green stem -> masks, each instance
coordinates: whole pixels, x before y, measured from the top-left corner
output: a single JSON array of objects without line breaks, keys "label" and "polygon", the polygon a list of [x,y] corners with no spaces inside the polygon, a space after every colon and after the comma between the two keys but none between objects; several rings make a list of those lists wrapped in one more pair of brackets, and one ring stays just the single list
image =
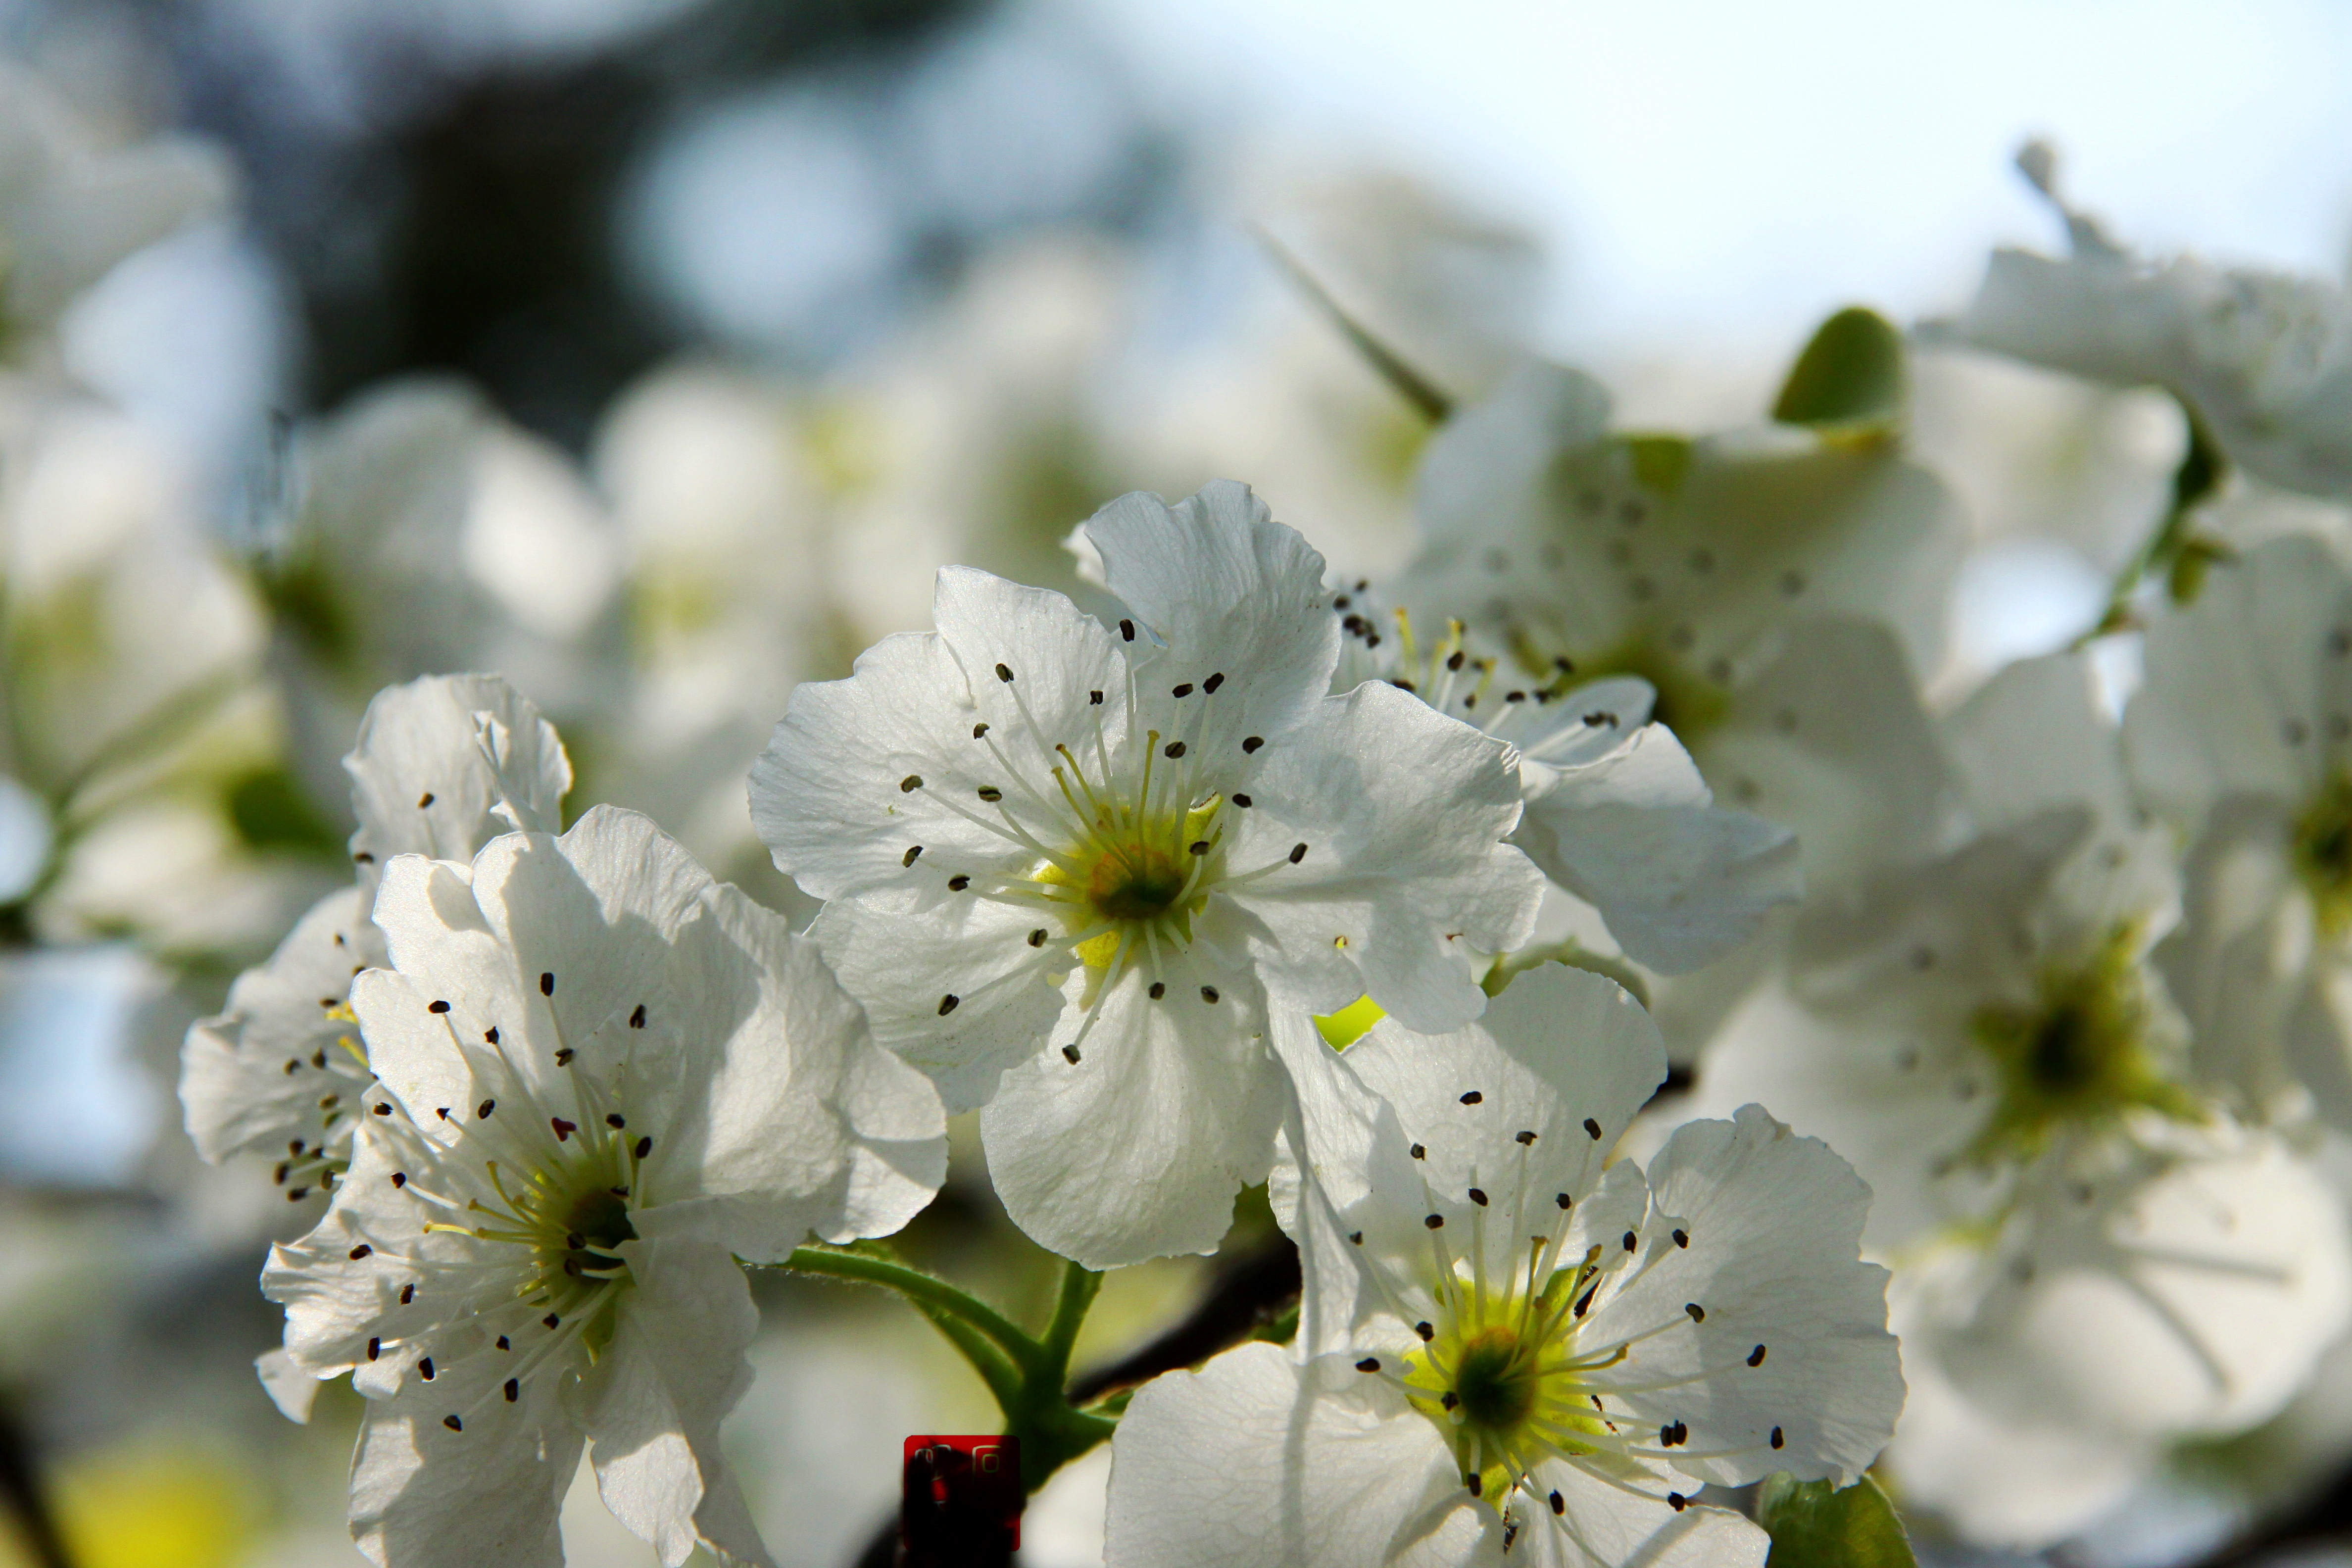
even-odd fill
[{"label": "green stem", "polygon": [[992,1342],[962,1321],[940,1309],[916,1302],[916,1309],[959,1351],[987,1386],[1002,1410],[1015,1407],[1023,1398],[1026,1380],[1009,1357]]},{"label": "green stem", "polygon": [[2228,473],[2228,458],[2191,402],[2176,392],[2175,396],[2186,421],[2188,446],[2175,472],[2169,506],[2145,543],[2119,570],[2099,618],[2073,646],[2078,649],[2101,637],[2133,626],[2131,603],[2143,583],[2153,574],[2168,571],[2191,542],[2189,525],[2193,510],[2218,489]]},{"label": "green stem", "polygon": [[1454,398],[1352,316],[1341,305],[1307,266],[1262,226],[1256,234],[1271,257],[1294,283],[1330,320],[1349,343],[1402,399],[1432,425],[1443,425],[1452,415]]},{"label": "green stem", "polygon": [[1075,1263],[1066,1263],[1053,1315],[1042,1339],[1033,1339],[986,1304],[936,1276],[872,1253],[814,1245],[795,1249],[782,1267],[799,1272],[876,1285],[900,1292],[964,1356],[998,1402],[1009,1435],[1018,1439],[1024,1487],[1033,1493],[1062,1466],[1108,1438],[1116,1428],[1115,1415],[1075,1409],[1066,1393],[1069,1361],[1077,1333],[1100,1287],[1101,1276]]},{"label": "green stem", "polygon": [[1036,1371],[1040,1382],[1049,1382],[1057,1392],[1066,1381],[1069,1362],[1076,1337],[1100,1288],[1102,1276],[1074,1262],[1066,1262],[1060,1290],[1052,1320],[1040,1344],[1041,1356]]},{"label": "green stem", "polygon": [[937,1310],[979,1331],[994,1342],[1025,1378],[1032,1373],[1044,1352],[1037,1342],[995,1310],[965,1291],[939,1278],[894,1260],[827,1247],[797,1247],[782,1266],[795,1272],[849,1279],[895,1289],[928,1311]]}]

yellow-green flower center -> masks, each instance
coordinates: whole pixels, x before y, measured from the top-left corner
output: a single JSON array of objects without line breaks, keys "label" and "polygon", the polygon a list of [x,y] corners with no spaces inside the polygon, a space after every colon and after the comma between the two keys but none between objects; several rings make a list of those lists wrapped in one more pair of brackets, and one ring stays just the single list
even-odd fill
[{"label": "yellow-green flower center", "polygon": [[2314,902],[2317,922],[2324,935],[2338,938],[2352,929],[2352,776],[2339,771],[2306,805],[2295,825],[2293,849],[2294,867]]},{"label": "yellow-green flower center", "polygon": [[1063,931],[1083,963],[1100,973],[1122,967],[1129,961],[1181,951],[1192,942],[1192,921],[1225,873],[1221,796],[1196,805],[1153,802],[1149,768],[1135,799],[1112,798],[1071,768],[1055,770],[1082,824],[1077,841],[1037,867],[1031,878],[1052,890],[1076,929]]},{"label": "yellow-green flower center", "polygon": [[1552,1454],[1582,1455],[1623,1446],[1593,1398],[1586,1375],[1622,1360],[1622,1347],[1580,1357],[1575,1341],[1584,1302],[1598,1278],[1597,1249],[1575,1265],[1554,1269],[1540,1289],[1529,1289],[1532,1268],[1496,1292],[1480,1289],[1457,1279],[1441,1283],[1437,1321],[1428,1325],[1423,1347],[1407,1357],[1399,1380],[1410,1402],[1445,1434],[1465,1478],[1475,1477],[1483,1495],[1498,1495],[1542,1457]]},{"label": "yellow-green flower center", "polygon": [[2139,929],[2127,922],[2112,931],[2086,962],[2050,966],[2038,979],[2036,1000],[2027,1005],[1997,1004],[1979,1008],[1971,1020],[1971,1033],[2000,1070],[2000,1091],[1994,1112],[1969,1149],[1969,1157],[1980,1163],[2004,1158],[2029,1159],[2039,1153],[2062,1127],[2109,1123],[2137,1109],[2184,1121],[2202,1120],[2196,1100],[2166,1075],[2149,1043],[2151,1008],[2138,959]]}]

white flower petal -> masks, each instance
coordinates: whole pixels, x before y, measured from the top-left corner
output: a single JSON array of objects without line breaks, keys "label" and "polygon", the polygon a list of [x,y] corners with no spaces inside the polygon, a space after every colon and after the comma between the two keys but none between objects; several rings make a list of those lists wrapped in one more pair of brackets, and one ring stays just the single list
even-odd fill
[{"label": "white flower petal", "polygon": [[2298,809],[2347,755],[2352,695],[2352,580],[2317,539],[2287,537],[2210,570],[2196,603],[2154,620],[2146,637],[2144,681],[2126,710],[2123,735],[2135,783],[2150,803],[2190,831],[2224,795],[2254,795]]},{"label": "white flower petal", "polygon": [[1768,658],[1728,698],[1726,717],[1705,733],[1676,730],[1711,783],[1732,804],[1794,829],[1801,845],[1809,888],[1851,881],[1873,866],[1903,863],[1937,847],[1949,808],[1948,763],[1919,700],[1907,660],[1888,631],[1855,619],[1804,620],[1769,639]]},{"label": "white flower petal", "polygon": [[1338,635],[1323,588],[1325,563],[1297,531],[1274,522],[1270,510],[1243,484],[1219,479],[1172,507],[1145,491],[1128,494],[1102,508],[1083,530],[1101,558],[1106,584],[1167,647],[1169,662],[1187,668],[1204,661],[1250,672],[1237,693],[1244,729],[1259,731],[1285,729],[1302,719],[1327,684],[1338,655]]},{"label": "white flower petal", "polygon": [[345,1103],[322,1132],[320,1100],[323,1094],[350,1095],[367,1082],[367,1068],[343,1040],[358,1041],[358,1029],[342,1006],[356,970],[384,961],[382,937],[368,921],[362,890],[348,889],[328,895],[306,913],[267,963],[239,975],[222,1014],[191,1026],[184,1044],[180,1090],[188,1133],[205,1160],[215,1163],[242,1151],[285,1156],[289,1141],[340,1143],[348,1134],[356,1106]]},{"label": "white flower petal", "polygon": [[681,1082],[685,1091],[661,1146],[666,1157],[692,1161],[696,1196],[659,1205],[639,1226],[643,1234],[701,1236],[754,1261],[778,1261],[813,1232],[831,1243],[895,1233],[931,1200],[945,1175],[944,1115],[935,1092],[916,1070],[875,1045],[861,1008],[841,989],[813,943],[731,887],[719,886],[706,894],[710,919],[681,936],[682,968],[668,994],[702,1015]]},{"label": "white flower petal", "polygon": [[1435,1429],[1387,1387],[1331,1357],[1299,1366],[1275,1346],[1252,1343],[1216,1356],[1200,1371],[1166,1373],[1137,1394],[1114,1436],[1105,1561],[1114,1568],[1466,1568],[1502,1562],[1502,1523],[1493,1510],[1468,1496]]},{"label": "white flower petal", "polygon": [[[1066,1005],[1055,975],[1026,943],[1026,933],[1039,928],[1034,913],[977,900],[949,900],[929,886],[893,895],[826,905],[810,929],[844,987],[864,1001],[877,1039],[933,1080],[950,1112],[977,1109],[994,1096],[1003,1073],[1034,1056]],[[910,964],[910,930],[921,930],[920,970]],[[950,994],[959,999],[946,1013],[940,1010]]]},{"label": "white flower petal", "polygon": [[1730,1509],[1695,1505],[1680,1510],[1663,1507],[1654,1496],[1636,1496],[1572,1464],[1554,1459],[1535,1467],[1536,1486],[1560,1496],[1561,1511],[1548,1519],[1538,1504],[1521,1503],[1528,1517],[1512,1555],[1539,1568],[1611,1568],[1639,1563],[1643,1568],[1761,1568],[1771,1540],[1759,1527]]},{"label": "white flower petal", "polygon": [[1278,861],[1294,829],[1306,847],[1297,872],[1232,892],[1233,900],[1263,925],[1277,950],[1262,955],[1275,994],[1317,1013],[1330,1013],[1364,993],[1408,1026],[1431,1032],[1455,1028],[1477,1016],[1485,1002],[1475,977],[1486,956],[1519,945],[1531,934],[1542,879],[1522,854],[1503,842],[1519,819],[1519,791],[1503,747],[1385,684],[1365,684],[1343,698],[1327,699],[1299,731],[1269,745],[1254,788],[1265,811],[1246,813],[1234,855],[1245,866]]},{"label": "white flower petal", "polygon": [[528,1568],[563,1568],[558,1512],[583,1451],[583,1434],[549,1380],[533,1385],[530,1397],[510,1405],[493,1396],[456,1433],[442,1425],[449,1398],[430,1385],[414,1384],[400,1394],[369,1403],[352,1461],[351,1526],[361,1551],[381,1568],[478,1568],[486,1562]]},{"label": "white flower petal", "polygon": [[1527,811],[1515,840],[1547,874],[1599,910],[1627,956],[1666,973],[1682,973],[1706,964],[1752,935],[1769,910],[1800,897],[1802,869],[1794,835],[1749,813],[1718,808],[1687,753],[1666,728],[1653,723],[1600,759],[1561,770],[1528,793]]},{"label": "white flower petal", "polygon": [[[1199,966],[1189,954],[1163,961],[1164,997],[1150,999],[1143,973],[1131,972],[1105,1001],[1076,1063],[1052,1049],[1009,1071],[981,1118],[992,1179],[1013,1222],[1048,1249],[1098,1269],[1179,1253],[1213,1251],[1231,1227],[1233,1197],[1241,1187],[1266,1179],[1287,1092],[1264,1038],[1263,1005],[1220,972]],[[1225,986],[1213,1004],[1203,999],[1200,987],[1213,983]]]},{"label": "white flower petal", "polygon": [[616,1518],[652,1544],[664,1564],[676,1568],[701,1543],[730,1565],[771,1563],[719,1447],[719,1425],[752,1381],[744,1352],[758,1331],[759,1315],[741,1269],[722,1247],[691,1240],[630,1243],[631,1267],[638,1285],[616,1319],[612,1343],[582,1388],[583,1413],[602,1498]]},{"label": "white flower petal", "polygon": [[1887,1271],[1858,1257],[1870,1193],[1844,1162],[1819,1141],[1796,1136],[1758,1107],[1748,1105],[1731,1121],[1695,1121],[1679,1129],[1650,1167],[1653,1231],[1670,1223],[1677,1233],[1592,1317],[1591,1332],[1612,1337],[1688,1314],[1694,1331],[1643,1342],[1621,1371],[1593,1379],[1601,1393],[1687,1376],[1686,1386],[1622,1395],[1629,1409],[1689,1425],[1688,1454],[1668,1457],[1685,1474],[1724,1485],[1748,1484],[1778,1470],[1850,1485],[1887,1443],[1904,1400],[1896,1340],[1885,1331]]},{"label": "white flower petal", "polygon": [[366,888],[394,856],[411,853],[466,862],[494,837],[515,830],[554,832],[562,827],[561,800],[572,783],[572,768],[555,731],[530,702],[497,676],[464,675],[425,678],[378,692],[361,721],[356,745],[343,763],[352,780],[352,805],[360,825],[350,844]]}]

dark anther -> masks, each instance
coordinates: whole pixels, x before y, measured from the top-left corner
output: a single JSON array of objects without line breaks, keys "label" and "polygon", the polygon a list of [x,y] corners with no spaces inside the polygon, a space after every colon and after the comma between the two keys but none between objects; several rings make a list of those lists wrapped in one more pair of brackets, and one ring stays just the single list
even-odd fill
[{"label": "dark anther", "polygon": [[1212,675],[1202,685],[1203,693],[1213,694],[1216,692],[1226,679],[1223,673],[1219,672]]},{"label": "dark anther", "polygon": [[503,1385],[504,1397],[508,1403],[514,1403],[519,1399],[519,1379],[509,1377]]},{"label": "dark anther", "polygon": [[1045,927],[1031,931],[1027,939],[1027,944],[1034,948],[1042,947],[1048,934]]},{"label": "dark anther", "polygon": [[1686,1303],[1685,1310],[1695,1323],[1703,1322],[1705,1318],[1704,1309],[1696,1303]]},{"label": "dark anther", "polygon": [[919,775],[910,773],[900,781],[899,787],[902,793],[911,793],[923,785],[923,780]]},{"label": "dark anther", "polygon": [[562,1118],[551,1116],[551,1127],[560,1143],[568,1141],[569,1136],[577,1130],[577,1124]]},{"label": "dark anther", "polygon": [[1583,1125],[1589,1135],[1593,1141],[1599,1141],[1602,1135],[1602,1130],[1597,1120],[1589,1118],[1584,1121]]},{"label": "dark anther", "polygon": [[1766,1358],[1767,1349],[1764,1344],[1758,1344],[1747,1359],[1747,1364],[1751,1367],[1760,1366]]},{"label": "dark anther", "polygon": [[979,786],[976,794],[983,802],[993,804],[1000,802],[1003,797],[1003,792],[999,787],[992,785]]},{"label": "dark anther", "polygon": [[451,1005],[447,1001],[437,999],[428,1004],[428,1012],[436,1015],[446,1015],[450,1010]]},{"label": "dark anther", "polygon": [[1150,998],[1156,1001],[1164,998],[1166,987],[1163,982],[1155,981],[1150,986],[1148,992]]},{"label": "dark anther", "polygon": [[1181,759],[1186,752],[1186,745],[1182,741],[1169,742],[1163,749],[1163,755],[1170,759]]},{"label": "dark anther", "polygon": [[1219,1001],[1220,994],[1215,987],[1209,985],[1203,985],[1200,988],[1202,1000],[1206,1003],[1213,1005]]},{"label": "dark anther", "polygon": [[433,803],[436,797],[433,792],[427,791],[421,795],[417,804],[419,809],[429,807]]},{"label": "dark anther", "polygon": [[1465,1105],[1476,1105],[1483,1102],[1483,1092],[1474,1089],[1463,1093],[1459,1098],[1459,1103]]},{"label": "dark anther", "polygon": [[629,1027],[638,1029],[646,1027],[646,1013],[644,1004],[638,1004],[635,1007],[628,1019]]},{"label": "dark anther", "polygon": [[999,662],[994,667],[998,679],[1003,683],[1011,683],[1014,678],[1013,673],[1006,664]]},{"label": "dark anther", "polygon": [[654,1141],[649,1136],[641,1136],[634,1147],[633,1153],[635,1158],[642,1160],[649,1154]]},{"label": "dark anther", "polygon": [[1245,794],[1235,793],[1231,798],[1234,804],[1239,808],[1249,808],[1252,805],[1251,797]]},{"label": "dark anther", "polygon": [[477,1109],[478,1119],[486,1119],[489,1117],[495,1109],[495,1100],[491,1099],[485,1099]]},{"label": "dark anther", "polygon": [[909,847],[902,857],[902,867],[909,868],[923,853],[923,847],[918,845]]},{"label": "dark anther", "polygon": [[555,985],[555,978],[551,972],[543,972],[540,977],[539,984],[543,996],[551,997]]},{"label": "dark anther", "polygon": [[1432,1230],[1442,1228],[1444,1223],[1443,1215],[1432,1214],[1426,1216],[1424,1222],[1425,1226]]},{"label": "dark anther", "polygon": [[625,1119],[620,1112],[610,1112],[605,1115],[604,1120],[607,1125],[615,1130],[625,1129]]},{"label": "dark anther", "polygon": [[1123,639],[1130,642],[1134,640],[1135,635],[1135,628],[1131,620],[1123,618],[1118,623],[1119,627]]},{"label": "dark anther", "polygon": [[364,1258],[371,1255],[373,1250],[370,1245],[362,1243],[350,1249],[349,1256],[352,1260],[357,1260]]},{"label": "dark anther", "polygon": [[1468,1198],[1475,1204],[1480,1206],[1487,1206],[1488,1201],[1486,1194],[1481,1189],[1473,1187],[1467,1190]]},{"label": "dark anther", "polygon": [[1245,754],[1253,753],[1263,746],[1264,741],[1262,737],[1251,736],[1244,739],[1243,742],[1243,749]]},{"label": "dark anther", "polygon": [[1537,1140],[1537,1135],[1532,1130],[1523,1130],[1515,1135],[1515,1142],[1524,1145],[1532,1145]]},{"label": "dark anther", "polygon": [[1289,863],[1296,865],[1301,863],[1307,853],[1308,846],[1302,842],[1294,846],[1288,856]]},{"label": "dark anther", "polygon": [[1364,1373],[1374,1373],[1380,1371],[1381,1363],[1377,1358],[1368,1357],[1356,1363],[1356,1369]]},{"label": "dark anther", "polygon": [[942,995],[938,1007],[938,1016],[944,1016],[953,1012],[960,1004],[960,997],[952,993]]},{"label": "dark anther", "polygon": [[454,1413],[443,1417],[443,1425],[448,1429],[454,1432],[462,1431],[462,1422],[459,1416]]},{"label": "dark anther", "polygon": [[1193,689],[1192,683],[1187,682],[1179,684],[1172,689],[1171,695],[1176,699],[1181,700],[1188,696]]},{"label": "dark anther", "polygon": [[950,879],[948,885],[949,890],[961,892],[970,886],[970,876],[962,874],[957,874]]},{"label": "dark anther", "polygon": [[1678,1227],[1671,1231],[1672,1237],[1678,1248],[1686,1248],[1688,1245],[1688,1235],[1686,1231]]},{"label": "dark anther", "polygon": [[1079,1049],[1075,1044],[1066,1044],[1062,1048],[1062,1053],[1067,1062],[1073,1065],[1078,1064],[1081,1059]]}]

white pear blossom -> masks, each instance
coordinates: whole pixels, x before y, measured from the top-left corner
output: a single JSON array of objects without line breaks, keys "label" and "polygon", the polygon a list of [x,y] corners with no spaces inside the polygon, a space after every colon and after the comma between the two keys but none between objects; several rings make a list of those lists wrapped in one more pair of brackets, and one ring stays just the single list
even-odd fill
[{"label": "white pear blossom", "polygon": [[1934,838],[1945,806],[1941,763],[1910,672],[1933,668],[1964,532],[1949,491],[1884,435],[1864,439],[1780,427],[1694,437],[1611,433],[1607,391],[1580,372],[1529,363],[1441,430],[1427,447],[1416,486],[1424,551],[1387,593],[1418,616],[1459,617],[1504,647],[1526,682],[1638,675],[1655,690],[1653,716],[1687,747],[1709,782],[1734,804],[1797,830],[1810,879],[1846,879],[1859,868],[1910,854]]},{"label": "white pear blossom", "polygon": [[0,73],[0,239],[10,260],[0,302],[7,322],[8,358],[56,374],[53,330],[71,304],[125,258],[229,206],[236,186],[233,165],[221,150],[189,137],[163,136],[113,147],[40,79],[13,63]]},{"label": "white pear blossom", "polygon": [[2352,304],[2340,284],[2257,268],[2217,267],[2190,255],[2147,262],[2116,244],[2095,220],[2071,207],[2055,191],[2055,155],[2038,143],[2021,153],[2018,164],[2067,223],[2070,254],[2057,259],[2010,247],[1994,251],[1977,295],[1956,320],[1930,324],[1933,335],[2110,384],[2169,388],[2197,411],[2228,454],[2251,473],[2286,489],[2326,498],[2352,496]]},{"label": "white pear blossom", "polygon": [[373,1073],[348,1001],[354,976],[385,962],[383,936],[369,916],[383,867],[400,853],[467,861],[489,839],[512,830],[551,831],[561,826],[561,801],[572,775],[556,732],[529,702],[495,676],[427,677],[379,693],[369,706],[345,765],[352,779],[354,886],[329,895],[307,912],[266,963],[243,973],[232,987],[226,1010],[190,1027],[183,1050],[181,1092],[188,1134],[208,1163],[256,1151],[277,1159],[276,1178],[292,1201],[331,1186],[349,1160],[351,1141]]},{"label": "white pear blossom", "polygon": [[394,965],[359,979],[352,1001],[378,1079],[332,1207],[312,1236],[274,1251],[264,1289],[287,1307],[286,1360],[315,1379],[349,1372],[370,1402],[352,1467],[354,1536],[379,1564],[560,1563],[557,1511],[585,1443],[606,1505],[674,1568],[699,1543],[730,1563],[768,1562],[717,1445],[718,1423],[742,1393],[757,1314],[736,1258],[777,1261],[812,1232],[831,1242],[895,1231],[929,1199],[944,1173],[943,1113],[922,1077],[873,1045],[860,1011],[832,980],[812,943],[709,874],[642,816],[600,805],[562,836],[512,834],[492,840],[470,865],[404,855],[388,866],[375,910]]},{"label": "white pear blossom", "polygon": [[1433,707],[1516,746],[1526,809],[1514,840],[1553,881],[1596,907],[1626,955],[1663,973],[1684,973],[1713,961],[1753,934],[1769,910],[1795,901],[1802,889],[1798,847],[1791,833],[1748,812],[1722,808],[1672,731],[1650,719],[1655,690],[1636,675],[1587,681],[1561,671],[1533,679],[1455,618],[1433,637],[1403,608],[1386,608],[1368,582],[1335,593],[1343,647],[1334,690],[1376,678],[1419,695]]},{"label": "white pear blossom", "polygon": [[2147,634],[2144,682],[2125,716],[2126,752],[2137,794],[2190,844],[2184,924],[2158,954],[2172,986],[2195,1022],[2200,1067],[2257,1114],[2293,1105],[2280,1097],[2300,1084],[2330,1121],[2352,1127],[2352,574],[2315,539],[2280,539],[2211,571],[2196,603],[2156,618]]},{"label": "white pear blossom", "polygon": [[1517,978],[1475,1026],[1431,1040],[1383,1021],[1342,1059],[1385,1103],[1359,1148],[1316,1150],[1315,1176],[1287,1206],[1306,1266],[1301,1338],[1292,1351],[1253,1344],[1154,1382],[1134,1398],[1115,1436],[1107,1560],[1117,1568],[1184,1564],[1761,1563],[1765,1535],[1738,1513],[1696,1500],[1704,1485],[1744,1485],[1778,1471],[1850,1483],[1885,1443],[1904,1397],[1896,1345],[1885,1330],[1885,1272],[1856,1254],[1869,1194],[1837,1156],[1748,1106],[1731,1121],[1685,1124],[1643,1172],[1610,1153],[1666,1067],[1656,1028],[1622,991],[1599,975],[1549,965]]},{"label": "white pear blossom", "polygon": [[1456,1028],[1484,1007],[1477,973],[1529,932],[1541,879],[1507,838],[1521,809],[1507,749],[1382,683],[1330,695],[1339,630],[1322,585],[1323,560],[1240,485],[1219,482],[1175,508],[1138,493],[1105,507],[1087,530],[1128,614],[1108,626],[1059,596],[961,568],[940,573],[933,633],[889,638],[862,657],[850,680],[801,687],[751,780],[753,816],[782,868],[829,905],[813,930],[885,1042],[935,1077],[954,1106],[981,1105],[992,1176],[1017,1224],[1055,1250],[1094,1267],[1213,1247],[1228,1228],[1232,1194],[1266,1175],[1286,1092],[1266,1021],[1272,1005],[1328,1015],[1365,995],[1411,1026]]},{"label": "white pear blossom", "polygon": [[[1970,1484],[1947,1479],[1927,1484],[1958,1526],[1982,1540],[2042,1544],[2085,1522],[2099,1500],[2148,1468],[2168,1439],[2242,1431],[2277,1411],[2352,1315],[2352,1256],[2341,1205],[2309,1163],[2273,1136],[2238,1126],[2191,1053],[2191,1033],[2152,956],[2179,912],[2169,833],[2135,824],[2109,727],[2095,709],[2083,660],[2056,657],[2011,668],[1957,715],[1951,729],[1980,833],[1955,851],[1803,911],[1791,932],[1783,982],[1751,1002],[1703,1066],[1699,1105],[1723,1106],[1768,1086],[1793,1124],[1838,1146],[1874,1186],[1870,1243],[1901,1268],[1906,1348],[1969,1412],[1931,1400],[1919,1449],[1897,1435],[1897,1471],[1925,1475],[1985,1424],[2015,1426],[2021,1455],[2104,1445],[2109,1462],[2075,1491],[2021,1489],[2015,1510],[1969,1501]],[[1974,1458],[1946,1477],[2000,1469]]]},{"label": "white pear blossom", "polygon": [[294,514],[264,574],[284,637],[286,693],[299,738],[322,754],[350,731],[362,700],[384,684],[449,668],[497,670],[564,721],[599,710],[620,687],[617,603],[625,556],[613,520],[565,453],[507,422],[474,387],[454,378],[416,376],[380,384],[299,435],[289,463]]}]

